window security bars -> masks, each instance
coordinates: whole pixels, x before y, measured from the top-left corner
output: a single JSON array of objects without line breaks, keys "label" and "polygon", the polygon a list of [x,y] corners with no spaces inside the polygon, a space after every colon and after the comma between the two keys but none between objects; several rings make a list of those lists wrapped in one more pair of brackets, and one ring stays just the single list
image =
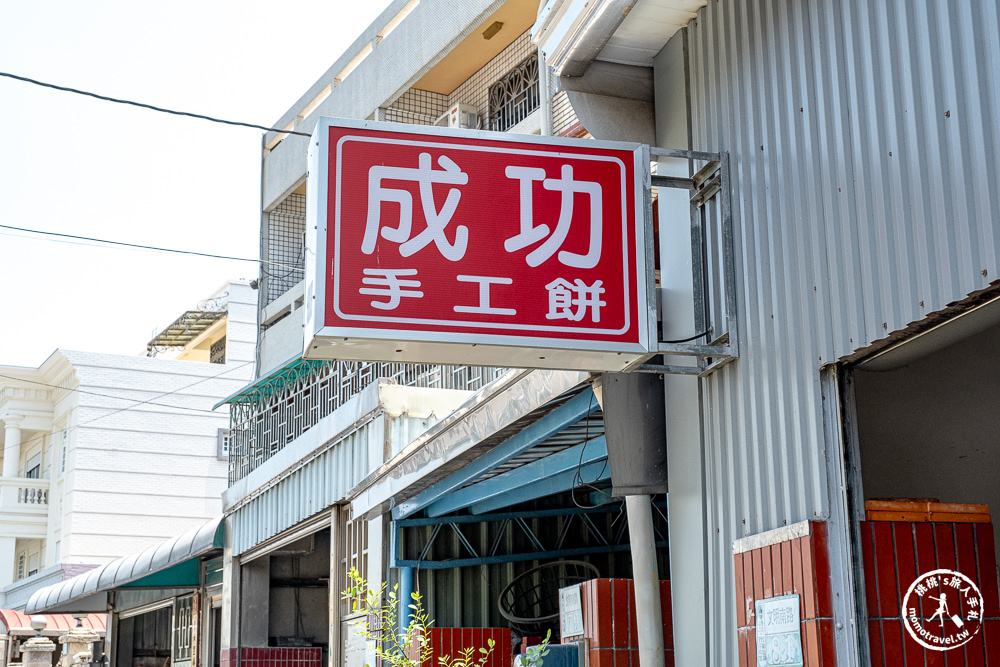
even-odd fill
[{"label": "window security bars", "polygon": [[173,664],[182,663],[190,666],[192,658],[194,611],[194,599],[192,595],[175,600],[173,631]]},{"label": "window security bars", "polygon": [[226,338],[224,335],[222,338],[212,344],[210,348],[210,363],[219,364],[226,364]]},{"label": "window security bars", "polygon": [[305,362],[282,380],[282,386],[256,392],[231,405],[231,428],[229,444],[229,485],[240,480],[371,383],[380,379],[406,386],[476,391],[501,376],[507,369],[502,368],[335,361],[331,362]]},{"label": "window security bars", "polygon": [[[368,581],[369,572],[368,565],[369,542],[368,538],[369,522],[363,517],[353,520],[347,519],[348,511],[341,511],[341,524],[339,528],[341,532],[342,556],[340,560],[344,587],[351,587],[353,583],[348,576],[352,568],[356,568],[360,576],[364,581]],[[348,616],[355,613],[353,604],[362,602],[363,591],[357,597],[341,598],[341,616]]]},{"label": "window security bars", "polygon": [[495,131],[506,131],[522,121],[539,107],[540,99],[539,71],[537,54],[532,54],[490,87],[489,98],[491,129]]},{"label": "window security bars", "polygon": [[306,215],[306,196],[301,194],[291,194],[272,211],[264,214],[264,228],[261,241],[261,257],[273,263],[261,263],[260,268],[261,273],[259,299],[259,307],[264,308],[304,279],[304,238]]}]

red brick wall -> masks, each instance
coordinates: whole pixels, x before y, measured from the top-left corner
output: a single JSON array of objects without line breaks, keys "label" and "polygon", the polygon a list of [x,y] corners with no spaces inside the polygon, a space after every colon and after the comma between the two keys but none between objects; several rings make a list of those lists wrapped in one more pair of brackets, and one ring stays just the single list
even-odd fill
[{"label": "red brick wall", "polygon": [[[865,521],[861,523],[864,579],[872,665],[901,666],[970,666],[1000,665],[1000,597],[998,593],[997,564],[991,524],[978,523]],[[904,628],[902,614],[902,601],[910,585],[919,575],[937,569],[956,570],[976,581],[983,598],[983,622],[980,630],[965,646],[945,651],[928,650],[917,643]]]},{"label": "red brick wall", "polygon": [[429,630],[432,654],[429,660],[424,662],[424,667],[437,667],[439,658],[445,656],[456,657],[466,648],[473,648],[473,661],[478,660],[480,648],[488,648],[488,639],[493,639],[495,646],[485,667],[512,667],[511,629],[507,628],[433,628]]},{"label": "red brick wall", "polygon": [[[561,638],[564,643],[584,638],[589,639],[590,667],[639,667],[635,604],[634,582],[630,579],[596,579],[581,584],[581,599],[583,611],[584,635]],[[660,581],[660,594],[666,667],[674,667],[670,581]]]},{"label": "red brick wall", "polygon": [[736,605],[740,667],[757,667],[755,620],[755,601],[793,594],[799,594],[804,666],[809,667],[835,667],[834,635],[826,523],[811,522],[809,535],[735,555]]},{"label": "red brick wall", "polygon": [[[321,667],[322,649],[317,647],[305,648],[268,647],[264,648],[242,648],[242,667]],[[237,658],[239,649],[226,649],[221,652],[221,667],[236,667],[238,662]]]}]

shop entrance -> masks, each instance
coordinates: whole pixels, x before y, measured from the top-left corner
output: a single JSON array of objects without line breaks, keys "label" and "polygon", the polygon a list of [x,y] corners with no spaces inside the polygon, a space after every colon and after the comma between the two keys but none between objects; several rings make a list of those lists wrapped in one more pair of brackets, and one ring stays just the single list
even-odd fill
[{"label": "shop entrance", "polygon": [[[970,310],[846,370],[849,454],[852,508],[855,519],[856,559],[865,588],[858,595],[869,616],[866,631],[873,664],[921,664],[924,657],[946,654],[950,663],[962,655],[960,664],[990,664],[989,657],[1000,658],[1000,619],[997,596],[997,558],[1000,534],[992,525],[1000,509],[1000,438],[997,418],[1000,390],[1000,302],[995,301]],[[973,597],[966,580],[949,575],[943,587],[938,575],[928,587],[920,576],[938,570],[958,573],[976,583],[983,602]]]},{"label": "shop entrance", "polygon": [[244,660],[258,660],[270,664],[282,664],[294,660],[297,667],[316,667],[327,663],[329,643],[330,547],[330,528],[325,528],[275,547],[241,564],[241,597],[240,642]]}]

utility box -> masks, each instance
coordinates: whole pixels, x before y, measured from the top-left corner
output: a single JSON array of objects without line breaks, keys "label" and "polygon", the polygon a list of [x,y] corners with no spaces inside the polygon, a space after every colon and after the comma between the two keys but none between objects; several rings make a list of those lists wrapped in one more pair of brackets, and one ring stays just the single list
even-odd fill
[{"label": "utility box", "polygon": [[657,374],[635,372],[631,373],[604,373],[602,379],[601,398],[613,496],[638,495],[650,495],[667,492],[667,456],[665,438],[665,403],[663,377]]},{"label": "utility box", "polygon": [[475,106],[460,103],[456,103],[451,107],[447,113],[439,117],[435,125],[443,127],[467,129],[478,129],[478,110]]}]

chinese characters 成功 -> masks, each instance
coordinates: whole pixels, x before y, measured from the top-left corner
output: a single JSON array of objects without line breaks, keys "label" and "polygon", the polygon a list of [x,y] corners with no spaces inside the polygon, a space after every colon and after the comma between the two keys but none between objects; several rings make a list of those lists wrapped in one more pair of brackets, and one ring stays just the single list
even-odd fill
[{"label": "chinese characters \u6210\u529f", "polygon": [[[400,244],[399,251],[403,257],[409,257],[433,242],[444,257],[452,262],[463,259],[467,248],[469,233],[467,226],[461,225],[456,228],[454,242],[448,241],[445,230],[457,208],[462,195],[458,188],[450,188],[443,205],[439,211],[435,205],[432,186],[436,184],[465,185],[468,181],[468,176],[456,163],[446,156],[440,156],[437,163],[442,169],[433,169],[430,153],[420,153],[417,168],[378,165],[370,168],[368,176],[368,210],[364,237],[362,243],[362,252],[369,255],[374,252],[380,229],[382,238]],[[427,228],[412,236],[413,203],[411,194],[407,190],[383,186],[383,180],[400,180],[417,182],[419,186],[419,196]],[[396,202],[400,209],[397,228],[382,228],[381,212],[383,202]]]}]

